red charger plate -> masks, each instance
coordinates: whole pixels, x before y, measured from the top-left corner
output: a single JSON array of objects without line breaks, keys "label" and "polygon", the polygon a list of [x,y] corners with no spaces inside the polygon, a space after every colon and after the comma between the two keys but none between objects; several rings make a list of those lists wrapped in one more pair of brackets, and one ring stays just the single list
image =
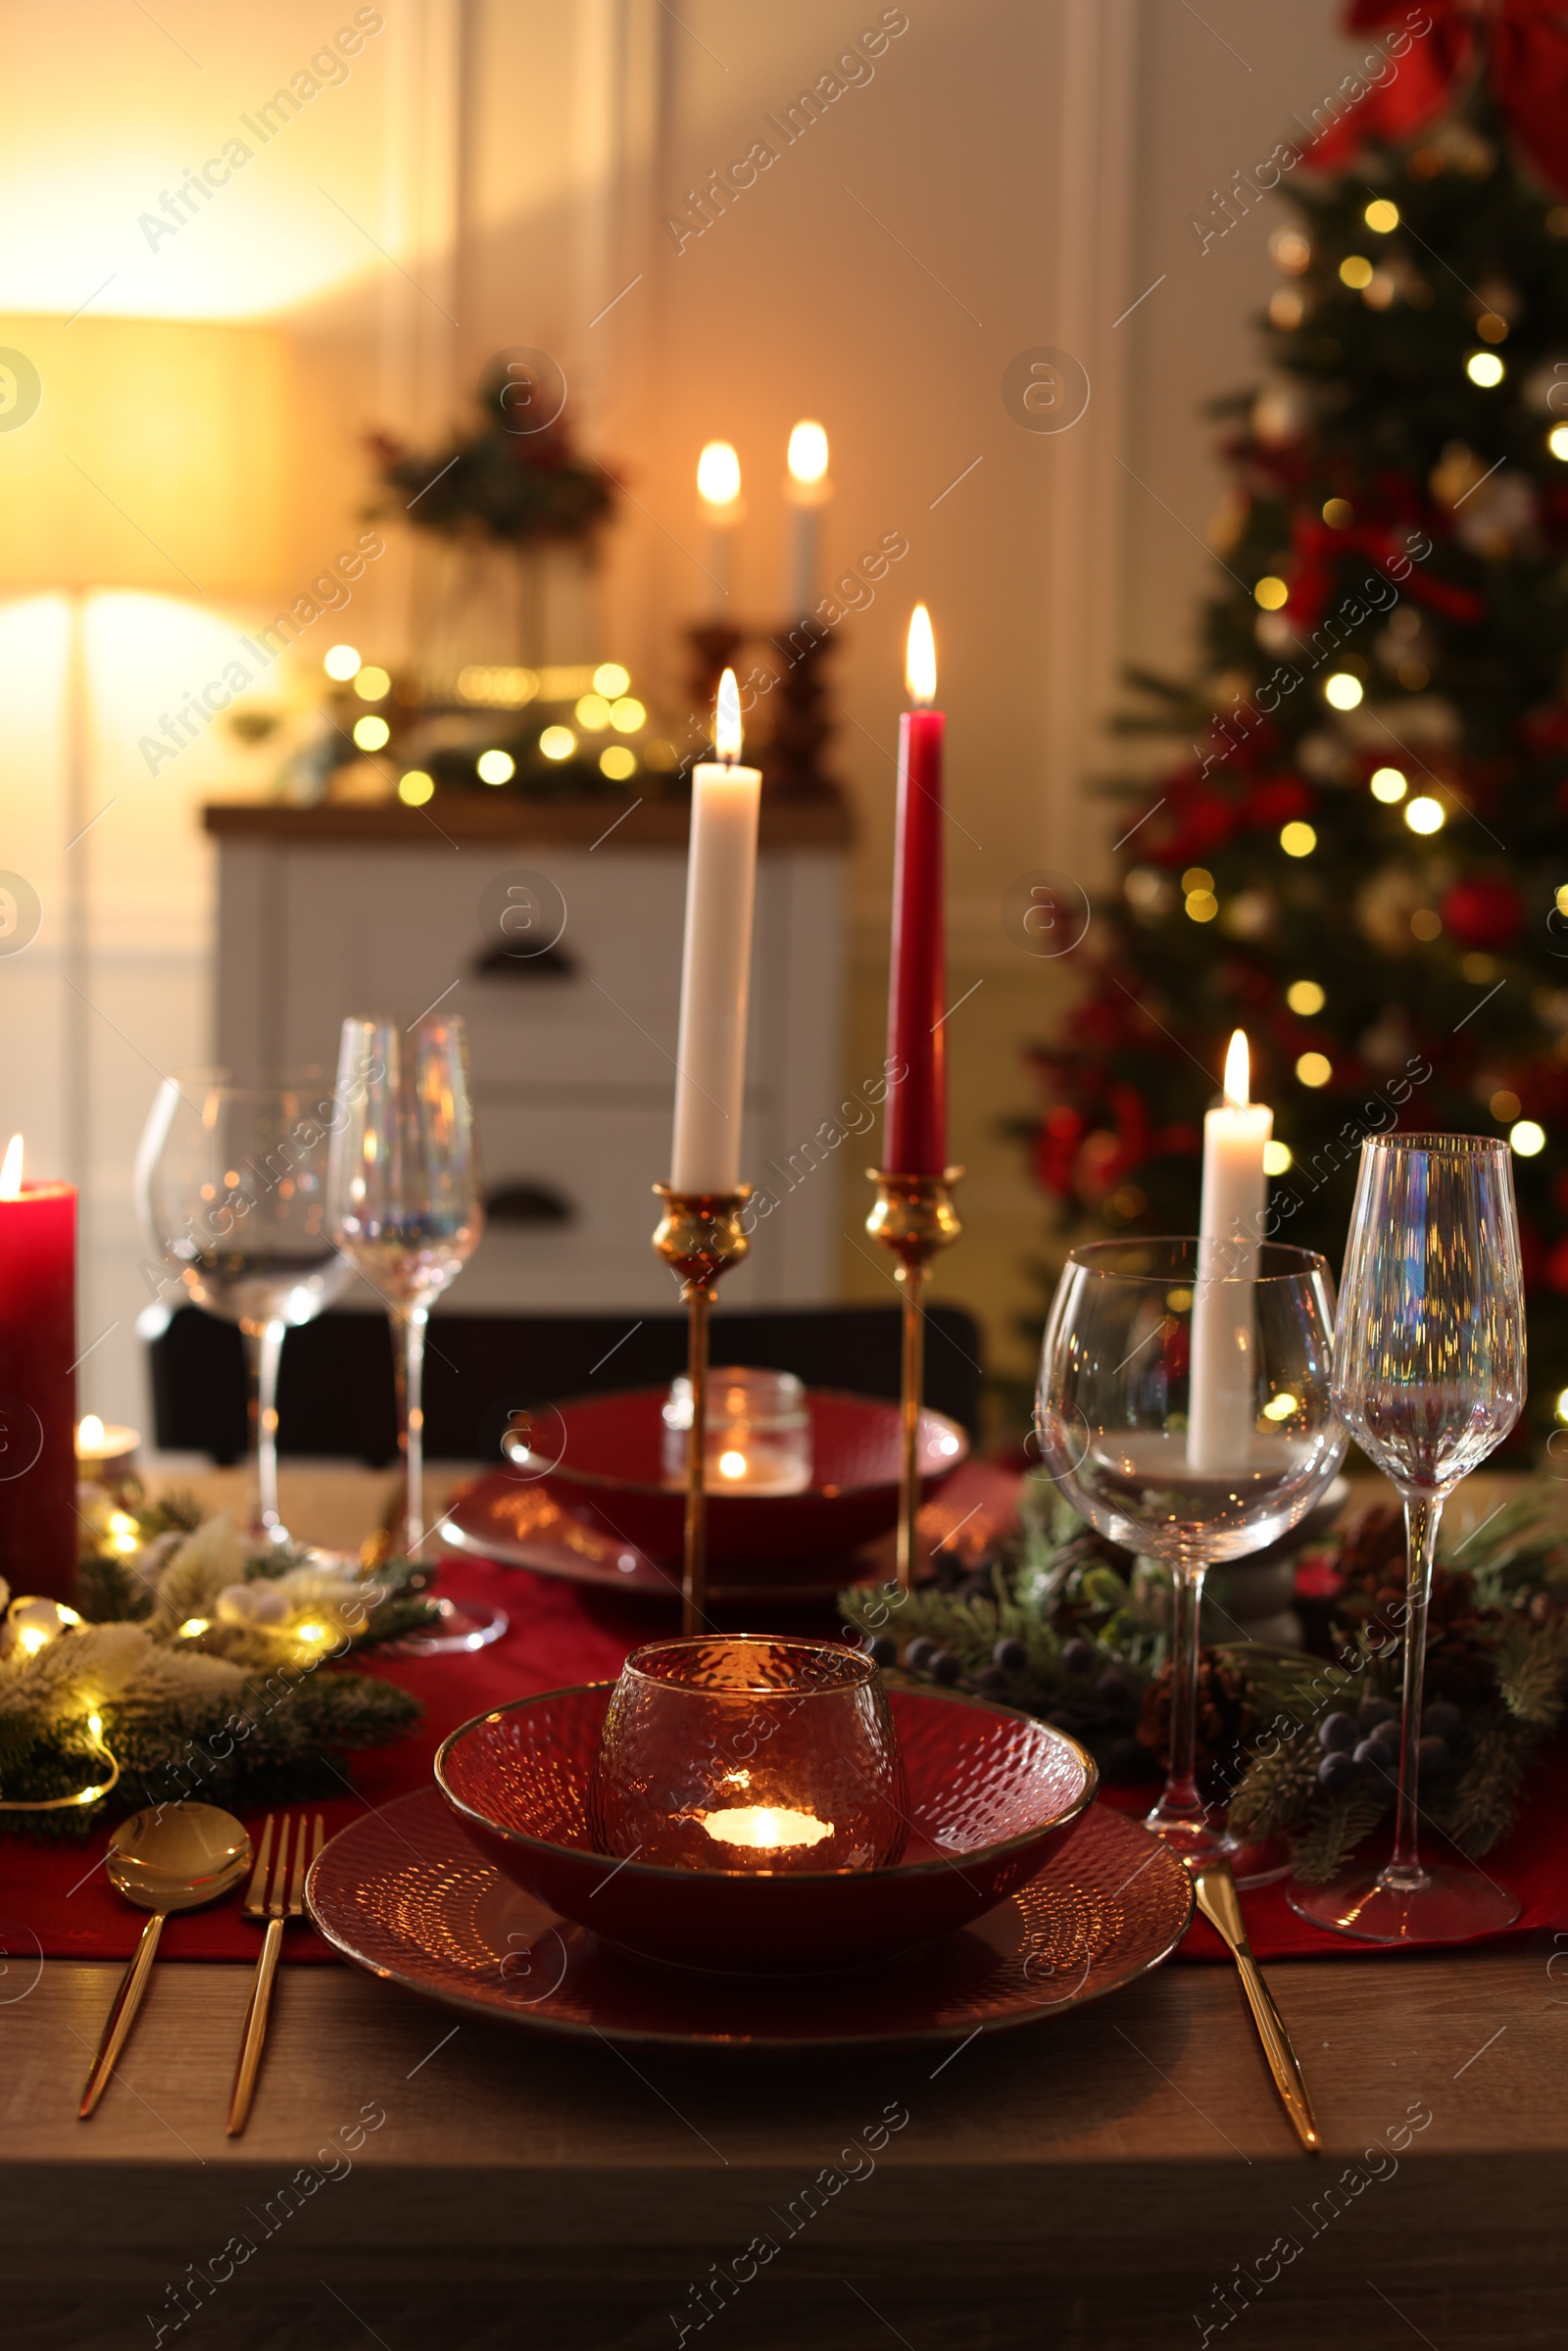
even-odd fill
[{"label": "red charger plate", "polygon": [[1194,1903],[1193,1881],[1178,1859],[1131,1818],[1096,1804],[1038,1876],[971,1927],[878,1965],[824,1976],[716,1975],[648,1964],[620,1953],[526,1893],[483,1858],[432,1786],[357,1818],[329,1843],[311,1869],[305,1895],[315,1926],[345,1960],[463,2017],[581,2040],[789,2054],[807,2049],[956,2043],[1069,2011],[1129,1984],[1165,1960],[1188,1930]]},{"label": "red charger plate", "polygon": [[946,1692],[894,1690],[890,1696],[908,1786],[910,1836],[902,1861],[877,1870],[787,1873],[689,1870],[609,1858],[592,1843],[587,1797],[612,1685],[605,1682],[525,1698],[472,1720],[446,1739],[434,1761],[437,1786],[483,1855],[553,1910],[644,1956],[704,1969],[782,1972],[855,1967],[965,1926],[1032,1879],[1092,1804],[1099,1775],[1089,1754],[1064,1734],[1030,1717]]}]

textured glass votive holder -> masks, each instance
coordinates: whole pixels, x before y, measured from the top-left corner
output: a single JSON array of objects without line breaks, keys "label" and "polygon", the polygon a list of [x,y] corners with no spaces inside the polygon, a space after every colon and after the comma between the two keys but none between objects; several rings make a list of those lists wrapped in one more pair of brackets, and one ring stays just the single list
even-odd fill
[{"label": "textured glass votive holder", "polygon": [[713,1635],[651,1644],[631,1653],[611,1699],[594,1775],[591,1809],[596,1842],[606,1854],[670,1867],[749,1874],[865,1871],[898,1861],[907,1836],[907,1793],[892,1715],[878,1669],[863,1654],[836,1644],[788,1639]]},{"label": "textured glass votive holder", "polygon": [[[706,1423],[706,1467],[709,1494],[741,1493],[760,1495],[801,1493],[810,1487],[812,1464],[811,1426],[802,1382],[793,1374],[749,1367],[714,1368],[709,1373]],[[675,1379],[662,1409],[662,1463],[665,1484],[677,1487],[684,1483],[692,1413],[691,1381],[684,1374]]]}]

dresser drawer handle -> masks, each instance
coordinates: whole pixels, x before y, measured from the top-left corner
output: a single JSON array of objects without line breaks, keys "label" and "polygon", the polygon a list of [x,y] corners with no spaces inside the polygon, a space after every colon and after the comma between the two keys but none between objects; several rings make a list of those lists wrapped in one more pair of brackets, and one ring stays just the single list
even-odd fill
[{"label": "dresser drawer handle", "polygon": [[547,1183],[525,1179],[514,1179],[497,1184],[485,1198],[485,1214],[490,1222],[501,1225],[523,1226],[569,1223],[576,1220],[577,1206],[564,1195]]},{"label": "dresser drawer handle", "polygon": [[559,980],[577,977],[577,961],[557,944],[529,955],[518,955],[498,945],[475,958],[471,966],[472,977],[482,979],[533,980],[548,979]]}]

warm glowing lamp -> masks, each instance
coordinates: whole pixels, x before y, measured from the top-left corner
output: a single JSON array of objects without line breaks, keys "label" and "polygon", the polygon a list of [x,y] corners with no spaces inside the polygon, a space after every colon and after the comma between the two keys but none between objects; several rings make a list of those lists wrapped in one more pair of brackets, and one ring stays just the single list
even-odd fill
[{"label": "warm glowing lamp", "polygon": [[[0,600],[6,600],[9,723],[51,747],[29,794],[27,846],[8,860],[34,878],[59,875],[42,912],[46,964],[28,958],[29,1029],[61,1043],[27,1074],[29,1116],[47,1136],[50,1158],[83,1182],[89,1165],[129,1165],[135,1130],[116,1127],[120,1070],[105,1084],[88,1055],[121,1052],[92,1006],[107,1004],[110,982],[94,968],[88,919],[101,896],[107,921],[130,907],[151,940],[192,906],[190,803],[213,782],[225,688],[203,702],[250,633],[309,587],[310,566],[289,536],[295,498],[288,442],[289,346],[278,327],[95,316],[9,315],[0,318],[8,400],[0,441]],[[83,1265],[83,1343],[117,1323],[129,1330],[121,1249],[105,1250],[101,1291],[90,1259]],[[187,1049],[183,1009],[166,1035],[137,1008],[124,1023],[160,1067]],[[275,692],[275,669],[246,655],[255,690]],[[154,768],[137,747],[163,735],[169,749]],[[116,1230],[122,1202],[112,1196],[99,1231]],[[15,650],[24,638],[42,657],[25,663]],[[60,1440],[73,1450],[74,1411]]]},{"label": "warm glowing lamp", "polygon": [[37,371],[40,395],[34,415],[0,435],[0,488],[7,523],[0,540],[0,590],[126,589],[178,597],[254,599],[287,584],[289,345],[273,326],[90,317],[73,319],[31,316],[0,317],[0,345],[21,353]]}]

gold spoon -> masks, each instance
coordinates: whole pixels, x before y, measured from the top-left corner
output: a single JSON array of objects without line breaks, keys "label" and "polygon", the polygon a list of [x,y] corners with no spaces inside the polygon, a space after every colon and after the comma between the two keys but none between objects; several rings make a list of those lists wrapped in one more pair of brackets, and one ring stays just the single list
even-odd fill
[{"label": "gold spoon", "polygon": [[105,1864],[112,1884],[132,1903],[151,1912],[109,2013],[78,2110],[78,2119],[89,2118],[98,2104],[138,2012],[167,1915],[213,1902],[239,1884],[252,1858],[249,1835],[231,1814],[210,1805],[187,1802],[145,1809],[122,1822],[114,1833]]}]

